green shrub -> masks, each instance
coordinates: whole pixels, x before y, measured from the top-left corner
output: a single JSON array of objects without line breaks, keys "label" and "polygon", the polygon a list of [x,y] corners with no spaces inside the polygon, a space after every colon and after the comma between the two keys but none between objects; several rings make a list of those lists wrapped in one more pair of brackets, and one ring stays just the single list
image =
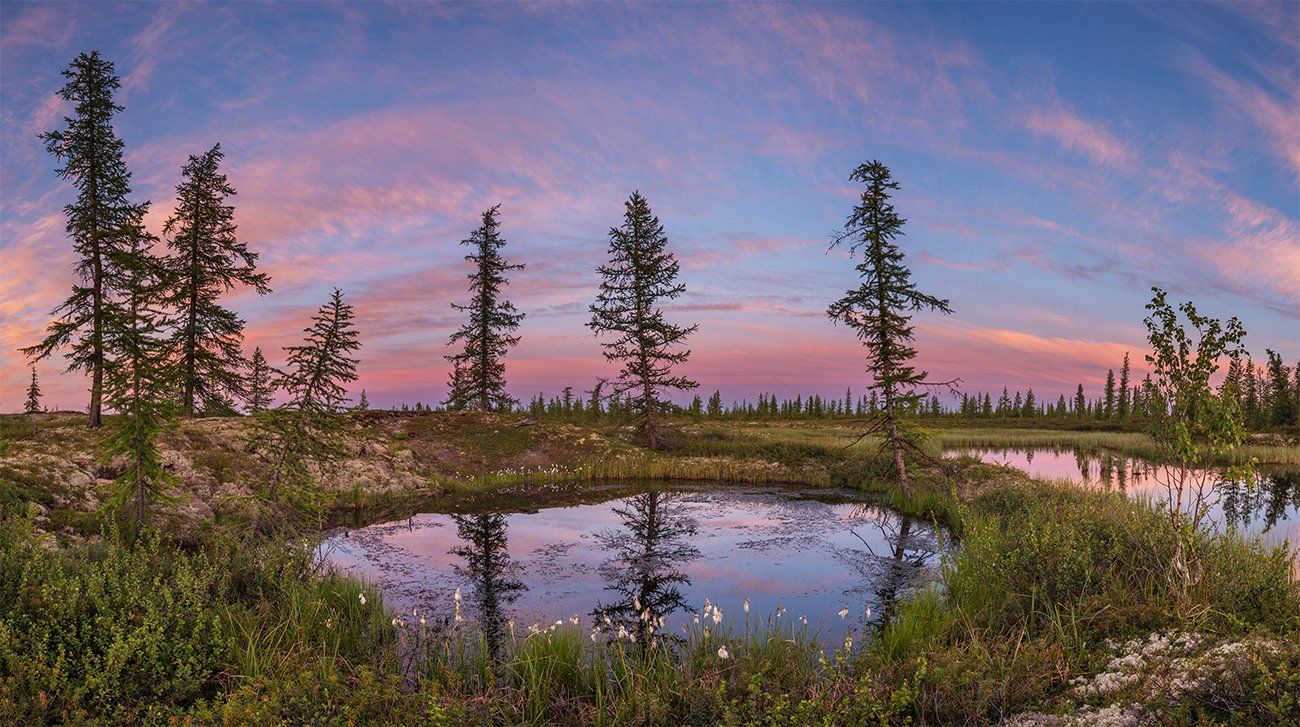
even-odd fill
[{"label": "green shrub", "polygon": [[10,520],[0,531],[0,680],[7,684],[2,716],[30,724],[92,715],[97,720],[126,723],[156,720],[219,692],[219,678],[230,651],[216,602],[226,587],[226,575],[204,556],[184,557],[154,537],[145,537],[133,551],[112,541],[108,545],[80,547],[72,558],[48,551]]}]

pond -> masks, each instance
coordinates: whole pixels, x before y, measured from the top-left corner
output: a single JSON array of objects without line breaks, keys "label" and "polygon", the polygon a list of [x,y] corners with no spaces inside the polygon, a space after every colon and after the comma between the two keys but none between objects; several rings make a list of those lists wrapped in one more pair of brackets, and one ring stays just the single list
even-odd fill
[{"label": "pond", "polygon": [[868,503],[850,490],[719,485],[668,489],[643,485],[591,487],[547,497],[520,487],[517,497],[465,502],[400,520],[335,532],[322,546],[330,564],[375,582],[399,613],[419,612],[440,616],[455,613],[458,588],[462,596],[464,618],[497,635],[509,624],[521,629],[576,617],[585,625],[605,623],[630,630],[661,625],[662,633],[679,633],[699,615],[708,601],[733,625],[776,623],[841,637],[887,618],[898,598],[931,578],[938,568],[945,539],[932,525]]},{"label": "pond", "polygon": [[[1015,467],[1036,478],[1062,480],[1090,488],[1123,492],[1133,497],[1162,503],[1167,495],[1161,468],[1151,461],[1116,453],[1076,451],[1071,449],[1034,448],[1028,449],[968,447],[950,450],[946,454],[969,454],[987,462]],[[1276,545],[1288,541],[1300,567],[1300,471],[1262,469],[1257,484],[1218,480],[1216,501],[1208,512],[1213,523],[1220,531],[1231,529],[1260,537],[1263,542]]]}]

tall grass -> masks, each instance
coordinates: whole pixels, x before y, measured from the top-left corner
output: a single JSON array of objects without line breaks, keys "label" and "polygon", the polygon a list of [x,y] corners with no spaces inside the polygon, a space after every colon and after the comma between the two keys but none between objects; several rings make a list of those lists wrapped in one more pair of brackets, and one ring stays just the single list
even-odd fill
[{"label": "tall grass", "polygon": [[[1093,452],[1108,450],[1156,461],[1162,455],[1159,446],[1145,433],[1133,432],[976,428],[946,428],[936,430],[929,442],[931,449],[937,453],[944,450],[974,447],[990,447],[1014,449],[1038,449],[1077,450]],[[1236,449],[1232,457],[1220,464],[1236,464],[1254,459],[1261,464],[1300,464],[1300,447],[1273,446],[1248,444]]]}]

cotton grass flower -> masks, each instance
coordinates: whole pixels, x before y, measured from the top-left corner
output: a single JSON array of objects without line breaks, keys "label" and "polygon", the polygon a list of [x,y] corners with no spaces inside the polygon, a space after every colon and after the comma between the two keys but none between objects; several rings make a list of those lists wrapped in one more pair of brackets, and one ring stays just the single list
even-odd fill
[{"label": "cotton grass flower", "polygon": [[723,615],[721,610],[715,607],[713,612],[712,619],[715,624],[720,624],[723,618]]},{"label": "cotton grass flower", "polygon": [[717,654],[720,659],[724,660],[728,659],[730,655],[725,644],[718,649]]},{"label": "cotton grass flower", "polygon": [[359,601],[361,606],[364,606],[367,602],[364,592],[358,594]]},{"label": "cotton grass flower", "polygon": [[750,612],[750,604],[749,599],[745,598],[743,602],[742,607],[744,613],[747,614]]},{"label": "cotton grass flower", "polygon": [[838,614],[841,619],[845,619],[849,612],[849,608],[845,607],[838,611]]}]

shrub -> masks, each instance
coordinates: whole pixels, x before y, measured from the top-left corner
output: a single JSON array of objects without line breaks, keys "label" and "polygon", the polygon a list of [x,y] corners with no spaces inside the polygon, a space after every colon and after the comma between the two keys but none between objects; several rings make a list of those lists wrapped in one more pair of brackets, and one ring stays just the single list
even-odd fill
[{"label": "shrub", "polygon": [[229,650],[217,604],[227,582],[224,573],[203,556],[182,556],[155,537],[145,537],[133,551],[112,541],[105,545],[80,547],[72,558],[48,551],[11,518],[0,529],[0,679],[7,687],[0,715],[26,724],[93,716],[98,720],[127,723],[156,720],[219,692],[219,678]]}]

